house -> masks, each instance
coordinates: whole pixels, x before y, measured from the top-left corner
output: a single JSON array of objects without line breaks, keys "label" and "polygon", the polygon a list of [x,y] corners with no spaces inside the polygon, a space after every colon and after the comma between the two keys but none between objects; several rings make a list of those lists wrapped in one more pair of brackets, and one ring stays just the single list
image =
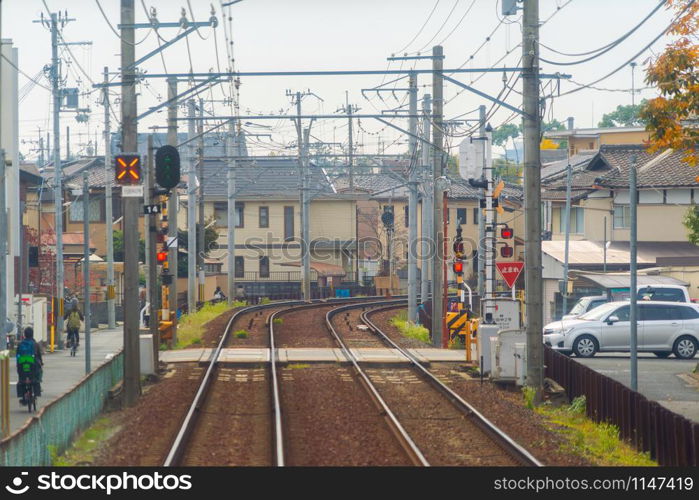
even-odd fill
[{"label": "house", "polygon": [[[637,231],[639,268],[662,268],[667,272],[674,272],[676,267],[694,266],[699,264],[699,248],[687,241],[687,230],[683,224],[683,218],[699,197],[699,187],[694,169],[682,161],[684,152],[669,150],[663,152],[649,153],[644,145],[602,145],[598,151],[581,151],[569,158],[572,167],[569,264],[572,270],[584,269],[597,272],[608,271],[628,271],[630,261],[629,248],[630,232],[629,173],[634,157],[637,165],[638,214]],[[550,165],[542,169],[542,201],[544,205],[544,228],[551,241],[544,241],[542,247],[544,256],[545,303],[549,304],[548,311],[549,317],[555,317],[561,304],[558,283],[563,277],[565,227],[566,171],[568,161]],[[691,288],[690,296],[699,298],[697,291]]]},{"label": "house", "polygon": [[605,145],[634,145],[641,144],[649,139],[649,134],[644,127],[611,127],[607,128],[570,128],[566,130],[558,130],[545,132],[543,137],[556,141],[567,141],[569,155],[572,156],[586,150],[598,150]]}]

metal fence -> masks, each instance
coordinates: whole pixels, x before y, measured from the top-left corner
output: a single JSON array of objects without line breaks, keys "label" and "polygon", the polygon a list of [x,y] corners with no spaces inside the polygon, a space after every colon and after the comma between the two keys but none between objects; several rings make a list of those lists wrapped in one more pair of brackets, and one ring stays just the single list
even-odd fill
[{"label": "metal fence", "polygon": [[70,445],[76,434],[86,428],[103,410],[110,389],[123,378],[123,352],[119,353],[82,379],[71,389],[44,407],[20,429],[0,442],[0,466],[50,466],[53,453],[61,453]]},{"label": "metal fence", "polygon": [[571,400],[579,396],[585,396],[587,416],[596,422],[607,422],[619,427],[620,436],[641,451],[650,452],[650,457],[663,466],[699,466],[699,424],[669,410],[618,382],[595,371],[544,345],[545,349],[545,374],[565,388],[568,396]]}]

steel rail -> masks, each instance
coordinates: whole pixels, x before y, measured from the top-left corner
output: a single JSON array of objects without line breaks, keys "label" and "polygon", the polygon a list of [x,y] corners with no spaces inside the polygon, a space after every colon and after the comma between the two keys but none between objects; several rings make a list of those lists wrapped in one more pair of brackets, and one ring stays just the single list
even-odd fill
[{"label": "steel rail", "polygon": [[[336,308],[330,311],[326,315],[326,326],[340,347],[345,356],[352,364],[356,372],[359,376],[363,386],[367,391],[371,398],[384,415],[389,427],[401,444],[401,445],[414,465],[423,466],[431,466],[424,455],[399,421],[368,376],[361,367],[358,361],[352,352],[347,347],[335,329],[332,324],[332,318],[336,315],[347,310],[381,304],[384,305],[389,302],[384,300],[380,302],[347,305]],[[392,301],[396,304],[407,302],[403,299]]]},{"label": "steel rail", "polygon": [[[374,323],[370,320],[369,316],[385,310],[393,309],[394,307],[379,307],[361,313],[360,317],[363,323],[386,343],[400,352],[426,379],[460,411],[466,415],[477,427],[486,434],[508,455],[524,466],[544,466],[536,458],[456,393],[441,381],[421,364],[419,360],[392,340]],[[351,309],[348,305],[342,309]]]},{"label": "steel rail", "polygon": [[163,464],[166,467],[178,465],[186,449],[188,441],[196,424],[197,419],[213,380],[213,373],[217,365],[221,352],[227,341],[233,323],[242,315],[250,312],[283,306],[289,306],[309,304],[325,304],[344,303],[350,300],[354,302],[374,300],[378,297],[365,297],[361,298],[349,298],[317,299],[310,301],[282,301],[244,307],[234,313],[225,327],[224,332],[215,350],[209,360],[208,368],[200,383],[199,387]]}]

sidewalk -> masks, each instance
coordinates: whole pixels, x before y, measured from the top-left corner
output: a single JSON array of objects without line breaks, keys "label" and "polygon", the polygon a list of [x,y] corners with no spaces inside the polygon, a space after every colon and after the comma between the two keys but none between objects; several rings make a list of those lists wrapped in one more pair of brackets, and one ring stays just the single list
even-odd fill
[{"label": "sidewalk", "polygon": [[[84,332],[80,331],[80,344],[75,357],[70,357],[70,351],[66,349],[57,350],[52,353],[45,351],[43,355],[44,367],[42,387],[42,396],[37,399],[37,411],[66,392],[85,376],[85,345]],[[91,330],[91,369],[95,369],[105,361],[108,355],[114,355],[123,346],[123,329],[120,325],[113,329]],[[19,404],[19,400],[16,396],[16,386],[17,376],[15,362],[11,360],[10,373],[11,371],[10,428],[11,433],[21,428],[32,415],[28,413],[27,409]]]}]

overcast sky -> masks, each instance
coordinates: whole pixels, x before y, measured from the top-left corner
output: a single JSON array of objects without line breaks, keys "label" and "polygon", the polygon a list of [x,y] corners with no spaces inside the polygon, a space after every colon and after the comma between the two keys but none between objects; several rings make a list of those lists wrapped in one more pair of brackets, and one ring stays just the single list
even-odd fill
[{"label": "overcast sky", "polygon": [[[430,60],[404,63],[385,61],[390,54],[429,53],[433,44],[442,43],[446,57],[444,68],[485,68],[517,65],[521,54],[521,18],[517,15],[501,21],[497,0],[245,0],[222,10],[233,17],[231,31],[236,71],[400,69],[410,67],[429,68]],[[78,63],[93,81],[101,81],[104,65],[115,71],[119,68],[120,40],[111,30],[94,0],[45,0],[51,11],[61,10],[77,20],[66,25],[62,35],[67,42],[92,41],[92,46],[72,46],[71,64],[63,66],[69,88],[79,84],[84,93],[79,104],[92,110],[88,124],[78,124],[73,113],[62,113],[62,136],[70,125],[73,152],[84,150],[88,140],[97,137],[102,151],[103,112],[97,91],[92,92],[90,80],[80,70]],[[324,100],[308,97],[303,102],[304,112],[333,114],[347,98],[366,114],[407,104],[406,93],[360,93],[394,77],[244,77],[240,91],[241,113],[286,113],[291,104],[284,92],[309,89]],[[565,53],[581,53],[604,46],[632,28],[658,4],[657,0],[541,0],[541,43]],[[47,87],[48,79],[40,72],[51,58],[50,32],[40,24],[31,22],[47,12],[41,0],[3,0],[2,37],[12,39],[19,52],[19,67]],[[164,61],[168,72],[189,72],[190,64],[195,73],[227,68],[227,22],[223,22],[221,3],[215,0],[214,6],[220,22],[217,29],[204,28],[189,36],[189,53],[184,39],[164,51]],[[626,41],[599,58],[572,67],[541,63],[543,73],[569,72],[576,83],[591,83],[624,63],[666,28],[672,15],[663,8]],[[547,101],[547,119],[575,117],[577,127],[596,126],[603,114],[631,101],[630,92],[587,90]],[[49,92],[36,85],[20,104],[20,139],[31,142],[51,128]],[[373,153],[381,142],[394,152],[405,149],[403,138],[376,121],[364,120],[355,129],[355,140]],[[445,118],[456,117],[490,103],[451,84],[445,84]],[[295,130],[290,120],[259,122],[273,126],[271,138],[253,138],[260,153],[279,150],[295,141]],[[313,124],[313,136],[326,141],[347,143],[347,119],[321,120]],[[494,96],[501,92],[503,73],[458,75],[458,79]],[[155,6],[160,23],[178,21],[188,0],[144,0],[147,7]],[[140,87],[139,108],[142,112],[166,96],[166,85],[162,79],[150,79]],[[595,86],[605,89],[631,89],[631,67],[627,67]],[[643,62],[661,51],[668,40],[664,37],[637,58],[636,87],[643,87]],[[158,47],[153,30],[137,31],[136,40],[146,39],[137,46],[137,58]],[[114,29],[119,22],[119,0],[99,0]],[[190,0],[195,21],[209,18],[211,1]],[[140,66],[147,73],[164,73],[163,60],[157,55]],[[138,131],[145,132],[151,126],[165,126],[165,114],[159,112],[141,123]],[[507,103],[521,107],[521,80],[507,94]],[[230,89],[226,85],[202,96],[219,102],[230,95]],[[491,122],[494,127],[511,117],[511,112],[503,108],[493,113]],[[581,58],[562,56],[542,47],[541,56],[554,61],[569,61]],[[222,102],[207,104],[207,109],[218,114],[231,114]],[[420,94],[431,91],[431,77],[419,76]],[[147,21],[141,0],[136,0],[137,23]],[[166,40],[176,36],[178,29],[159,29],[160,36]],[[20,149],[31,158],[34,145],[27,141]],[[555,81],[544,81],[546,91],[558,90]],[[573,83],[562,81],[561,92],[577,88]],[[651,88],[640,93],[636,100],[655,95]],[[20,88],[29,81],[20,74]],[[119,88],[112,88],[113,99],[118,98]],[[405,81],[388,86],[405,87]],[[395,123],[406,127],[405,119]],[[462,139],[452,138],[452,146]]]}]

